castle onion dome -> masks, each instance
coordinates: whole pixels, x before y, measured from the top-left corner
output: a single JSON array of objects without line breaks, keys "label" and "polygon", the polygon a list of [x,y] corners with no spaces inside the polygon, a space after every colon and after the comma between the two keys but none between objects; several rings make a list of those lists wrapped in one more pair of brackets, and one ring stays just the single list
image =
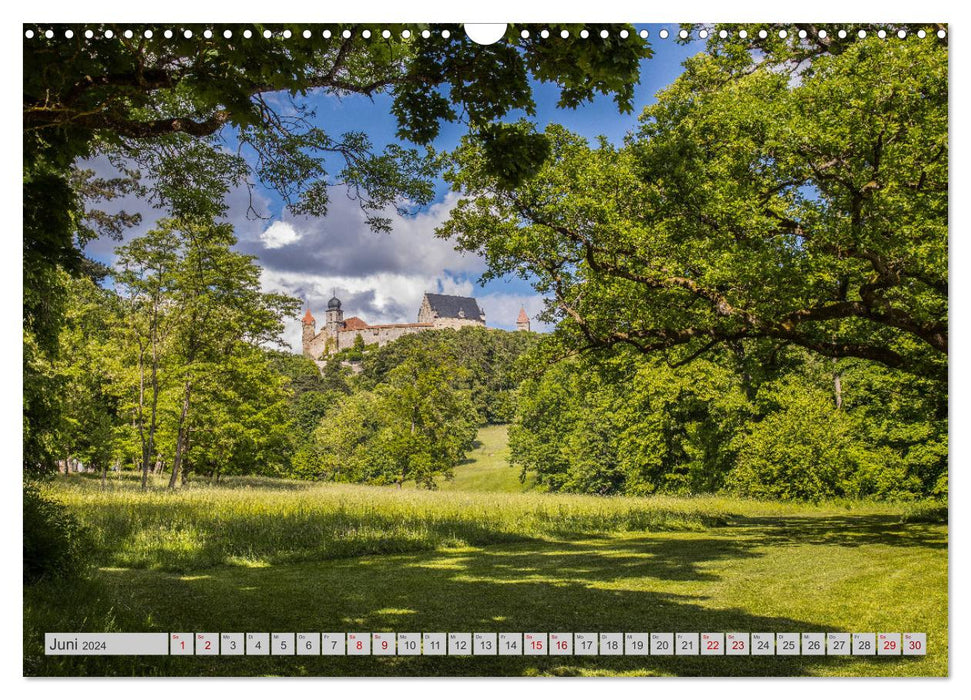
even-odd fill
[{"label": "castle onion dome", "polygon": [[329,301],[327,306],[328,310],[340,310],[341,306],[341,301],[334,295]]}]

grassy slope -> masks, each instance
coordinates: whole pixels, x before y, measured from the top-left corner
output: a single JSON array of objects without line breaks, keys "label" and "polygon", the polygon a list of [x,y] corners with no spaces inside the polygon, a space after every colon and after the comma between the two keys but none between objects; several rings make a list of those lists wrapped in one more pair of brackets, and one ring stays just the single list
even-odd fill
[{"label": "grassy slope", "polygon": [[[433,493],[380,488],[311,485],[269,480],[241,480],[221,488],[194,488],[176,494],[136,492],[125,484],[108,493],[98,492],[95,482],[76,478],[56,486],[57,493],[96,531],[99,569],[91,581],[75,589],[40,585],[25,592],[25,672],[33,675],[108,674],[516,675],[520,674],[837,675],[942,675],[947,673],[947,526],[902,522],[899,506],[852,503],[811,506],[715,498],[604,499],[534,494],[460,492],[489,485],[483,474],[498,470],[499,437],[484,435],[479,457],[446,490]],[[927,631],[930,653],[926,658],[703,657],[425,658],[45,658],[38,653],[43,631],[344,631]]]},{"label": "grassy slope", "polygon": [[525,484],[519,480],[519,469],[508,465],[508,451],[507,425],[486,425],[479,430],[476,449],[469,455],[467,462],[455,469],[454,479],[441,483],[441,490],[513,493],[529,490],[533,485],[533,478],[528,478]]}]

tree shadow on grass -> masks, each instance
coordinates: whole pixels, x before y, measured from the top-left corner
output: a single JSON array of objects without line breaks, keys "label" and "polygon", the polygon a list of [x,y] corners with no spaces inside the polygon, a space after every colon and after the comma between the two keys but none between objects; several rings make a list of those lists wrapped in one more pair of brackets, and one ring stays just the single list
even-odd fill
[{"label": "tree shadow on grass", "polygon": [[478,460],[468,455],[473,454],[484,446],[484,444],[480,439],[476,438],[473,442],[470,449],[468,451],[465,458],[461,460],[460,465],[472,464]]},{"label": "tree shadow on grass", "polygon": [[[719,561],[751,559],[762,555],[763,537],[709,537],[695,535],[558,542],[528,542],[490,547],[257,568],[217,567],[189,577],[150,571],[112,570],[102,572],[103,583],[120,606],[142,616],[140,629],[162,631],[284,631],[645,632],[769,632],[838,631],[811,621],[754,613],[750,610],[705,608],[706,588],[719,580],[708,568]],[[158,675],[491,676],[594,673],[612,675],[629,673],[721,676],[804,675],[860,666],[858,658],[793,656],[723,657],[711,656],[527,657],[244,657],[61,659],[49,663],[47,673],[90,675]],[[866,673],[907,674],[919,658],[874,658]],[[766,541],[819,538],[811,523],[765,536]],[[869,537],[896,537],[878,527]]]},{"label": "tree shadow on grass", "polygon": [[775,546],[786,543],[850,547],[877,545],[900,547],[916,547],[932,549],[947,549],[947,528],[939,524],[903,523],[898,515],[875,515],[855,516],[783,517],[750,517],[733,519],[732,525],[741,529],[755,546]]}]

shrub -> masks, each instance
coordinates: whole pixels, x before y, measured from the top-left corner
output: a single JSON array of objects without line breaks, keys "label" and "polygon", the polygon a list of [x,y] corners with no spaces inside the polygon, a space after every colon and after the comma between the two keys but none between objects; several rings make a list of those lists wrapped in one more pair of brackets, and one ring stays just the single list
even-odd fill
[{"label": "shrub", "polygon": [[36,485],[25,484],[23,490],[23,580],[26,585],[53,578],[71,578],[80,575],[87,564],[86,551],[86,534],[77,518],[62,504],[44,496]]},{"label": "shrub", "polygon": [[739,447],[736,465],[725,483],[729,490],[744,496],[815,501],[824,498],[852,495],[848,491],[855,468],[852,452],[854,444],[852,428],[845,414],[833,407],[831,399],[822,392],[807,386],[787,386],[777,393],[781,407],[753,425],[738,439]]}]

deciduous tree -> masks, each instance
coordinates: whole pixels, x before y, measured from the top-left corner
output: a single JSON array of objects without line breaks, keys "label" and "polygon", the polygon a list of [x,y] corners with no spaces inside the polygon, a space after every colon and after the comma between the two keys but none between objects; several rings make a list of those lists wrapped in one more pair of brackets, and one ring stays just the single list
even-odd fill
[{"label": "deciduous tree", "polygon": [[831,358],[860,358],[941,382],[946,379],[948,342],[947,301],[947,46],[934,38],[885,41],[874,36],[835,43],[794,33],[756,47],[740,40],[712,39],[708,50],[686,61],[684,73],[642,114],[639,127],[621,147],[602,140],[593,144],[557,126],[546,129],[552,154],[534,178],[512,189],[486,167],[483,147],[469,140],[458,152],[450,180],[464,197],[440,233],[487,257],[490,278],[512,273],[532,280],[552,301],[545,318],[558,323],[556,335],[568,352],[625,345],[646,353],[664,353],[672,363],[688,362],[716,348],[757,339],[777,346],[796,345]]}]

